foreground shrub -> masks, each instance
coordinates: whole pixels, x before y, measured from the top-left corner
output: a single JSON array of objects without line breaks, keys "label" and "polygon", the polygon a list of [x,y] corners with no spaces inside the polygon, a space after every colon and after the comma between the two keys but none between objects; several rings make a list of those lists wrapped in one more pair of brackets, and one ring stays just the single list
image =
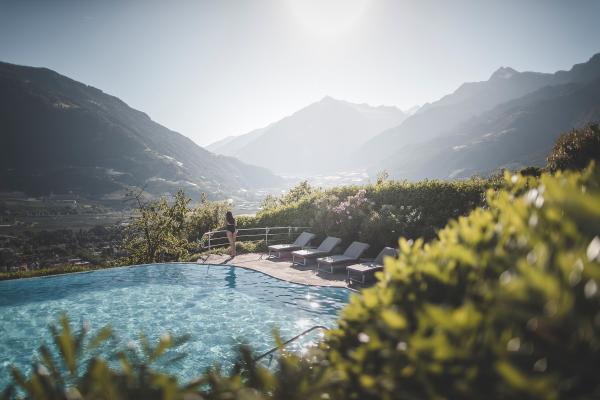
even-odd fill
[{"label": "foreground shrub", "polygon": [[332,367],[345,378],[339,398],[364,399],[382,399],[535,398],[540,399],[573,398],[597,398],[600,394],[600,382],[597,377],[600,360],[600,299],[598,291],[600,276],[600,209],[599,173],[589,170],[582,176],[575,174],[543,175],[541,179],[506,176],[512,190],[488,193],[489,210],[477,209],[468,216],[452,222],[439,233],[439,239],[429,244],[400,240],[400,260],[388,262],[377,286],[355,296],[343,313],[339,329],[330,337],[328,359]]},{"label": "foreground shrub", "polygon": [[571,132],[562,134],[557,140],[552,150],[547,159],[548,167],[551,171],[571,169],[576,170],[582,170],[594,159],[597,163],[600,159],[600,126],[597,124],[591,124],[583,128],[571,130]]},{"label": "foreground shrub", "polygon": [[164,367],[177,362],[186,355],[177,349],[187,341],[187,337],[174,338],[167,334],[163,335],[157,344],[151,344],[142,334],[138,343],[130,343],[125,349],[117,346],[111,327],[104,327],[90,337],[85,324],[75,331],[67,317],[63,316],[58,326],[50,325],[53,341],[52,346],[44,344],[39,348],[39,360],[33,365],[29,377],[16,368],[12,370],[13,381],[0,395],[3,400],[21,397],[38,400],[73,400],[82,399],[139,400],[173,400],[177,399],[196,400],[222,399],[257,400],[270,398],[274,399],[301,400],[319,399],[338,383],[339,379],[326,369],[320,368],[316,361],[316,354],[306,359],[291,355],[280,356],[276,370],[270,370],[255,361],[256,355],[246,346],[239,346],[238,358],[230,372],[226,373],[217,367],[198,372],[198,378],[186,383],[179,382],[177,378],[161,371]]}]

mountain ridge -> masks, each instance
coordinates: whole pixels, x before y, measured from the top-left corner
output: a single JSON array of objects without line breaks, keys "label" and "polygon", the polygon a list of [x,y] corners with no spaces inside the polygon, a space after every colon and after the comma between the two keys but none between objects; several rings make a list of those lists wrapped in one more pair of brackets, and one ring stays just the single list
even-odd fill
[{"label": "mountain ridge", "polygon": [[579,128],[590,122],[600,121],[600,77],[589,83],[568,83],[544,87],[523,97],[502,104],[448,131],[444,136],[400,150],[394,157],[383,161],[379,167],[389,171],[392,176],[413,180],[428,178],[450,179],[467,178],[475,174],[486,175],[500,168],[518,169],[527,166],[543,166],[547,155],[560,134],[573,128]]},{"label": "mountain ridge", "polygon": [[[521,97],[547,86],[559,85],[571,82],[585,82],[600,75],[600,54],[596,54],[585,62],[576,64],[569,71],[558,71],[553,74],[528,71],[519,72],[509,67],[501,67],[493,73],[487,81],[463,83],[452,93],[441,98],[435,102],[424,105],[418,112],[404,121],[398,126],[387,130],[372,138],[362,146],[361,152],[378,155],[377,159],[388,159],[400,151],[404,147],[427,142],[434,138],[443,136],[446,132],[455,128],[461,124],[499,105]],[[373,169],[376,163],[372,163],[369,168]]]},{"label": "mountain ridge", "polygon": [[101,90],[69,78],[49,69],[0,63],[0,123],[3,128],[0,138],[2,150],[0,190],[19,190],[35,194],[51,192],[80,192],[94,196],[105,196],[112,192],[126,190],[132,187],[143,187],[155,194],[171,192],[180,186],[191,192],[205,191],[216,197],[223,197],[242,188],[253,188],[278,184],[281,180],[265,169],[245,164],[232,158],[216,155],[198,146],[190,139],[155,122],[146,114],[130,107],[120,99]]},{"label": "mountain ridge", "polygon": [[[325,96],[319,101],[312,103],[289,115],[267,126],[240,136],[232,140],[218,142],[207,147],[213,151],[237,157],[244,161],[265,167],[281,173],[309,173],[331,171],[348,165],[347,154],[351,153],[367,138],[378,133],[387,127],[396,125],[407,117],[406,113],[394,106],[371,106],[365,103],[358,104]],[[310,164],[302,162],[310,160]],[[297,159],[297,163],[290,162]],[[240,140],[244,145],[239,145]]]}]

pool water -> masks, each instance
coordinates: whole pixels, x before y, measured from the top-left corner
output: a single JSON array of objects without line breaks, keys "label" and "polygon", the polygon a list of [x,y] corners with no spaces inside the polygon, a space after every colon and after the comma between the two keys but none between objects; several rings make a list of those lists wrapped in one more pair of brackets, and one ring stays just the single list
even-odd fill
[{"label": "pool water", "polygon": [[[185,381],[203,372],[205,368],[217,363],[226,368],[232,365],[236,345],[243,342],[251,345],[258,352],[266,351],[275,346],[271,330],[278,328],[283,339],[288,339],[315,325],[334,327],[338,312],[348,302],[349,293],[347,289],[307,286],[285,282],[256,271],[219,265],[179,264],[158,264],[141,266],[116,268],[92,272],[0,282],[0,390],[9,382],[11,364],[29,373],[32,361],[37,360],[37,349],[42,341],[51,342],[48,324],[57,322],[61,313],[66,312],[77,329],[84,321],[89,324],[91,335],[106,324],[113,327],[121,346],[137,342],[141,331],[155,344],[166,331],[174,336],[189,334],[191,339],[177,350],[187,354],[184,359],[165,369]],[[318,340],[318,332],[298,342],[291,349],[300,350]]]}]

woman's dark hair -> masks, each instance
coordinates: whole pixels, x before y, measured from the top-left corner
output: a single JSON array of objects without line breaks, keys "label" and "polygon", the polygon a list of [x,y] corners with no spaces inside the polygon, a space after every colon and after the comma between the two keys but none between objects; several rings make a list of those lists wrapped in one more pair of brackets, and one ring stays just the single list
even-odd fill
[{"label": "woman's dark hair", "polygon": [[235,224],[235,220],[231,212],[232,211],[227,211],[226,214],[226,220],[228,224]]}]

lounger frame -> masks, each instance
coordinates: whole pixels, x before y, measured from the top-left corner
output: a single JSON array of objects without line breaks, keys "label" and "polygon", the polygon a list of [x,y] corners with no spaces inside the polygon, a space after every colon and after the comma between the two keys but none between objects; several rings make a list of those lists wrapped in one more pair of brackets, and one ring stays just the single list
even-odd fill
[{"label": "lounger frame", "polygon": [[[309,248],[308,244],[313,240],[316,235],[312,233],[308,232],[302,232],[295,241],[286,248],[285,249],[273,250],[272,247],[276,247],[278,245],[270,246],[268,248],[268,254],[267,259],[275,258],[280,259],[282,252],[292,252],[298,250],[305,249]],[[304,240],[300,241],[304,234]],[[278,255],[273,256],[274,252]]]},{"label": "lounger frame", "polygon": [[[374,276],[375,273],[383,270],[384,257],[398,257],[398,250],[391,247],[385,247],[378,255],[374,260],[366,263],[357,264],[370,267],[363,271],[357,271],[350,268],[354,265],[349,265],[346,267],[347,275],[347,281],[349,285],[353,282],[357,282],[362,286],[365,286],[367,277]],[[354,278],[353,275],[359,275],[361,279]]]},{"label": "lounger frame", "polygon": [[[307,259],[315,259],[320,257],[329,255],[341,242],[341,239],[334,237],[327,237],[320,245],[318,248],[314,249],[314,252],[309,254],[304,255],[298,254],[294,254],[297,252],[292,252],[292,265],[307,266]],[[296,258],[302,259],[301,263],[296,261]]]}]

